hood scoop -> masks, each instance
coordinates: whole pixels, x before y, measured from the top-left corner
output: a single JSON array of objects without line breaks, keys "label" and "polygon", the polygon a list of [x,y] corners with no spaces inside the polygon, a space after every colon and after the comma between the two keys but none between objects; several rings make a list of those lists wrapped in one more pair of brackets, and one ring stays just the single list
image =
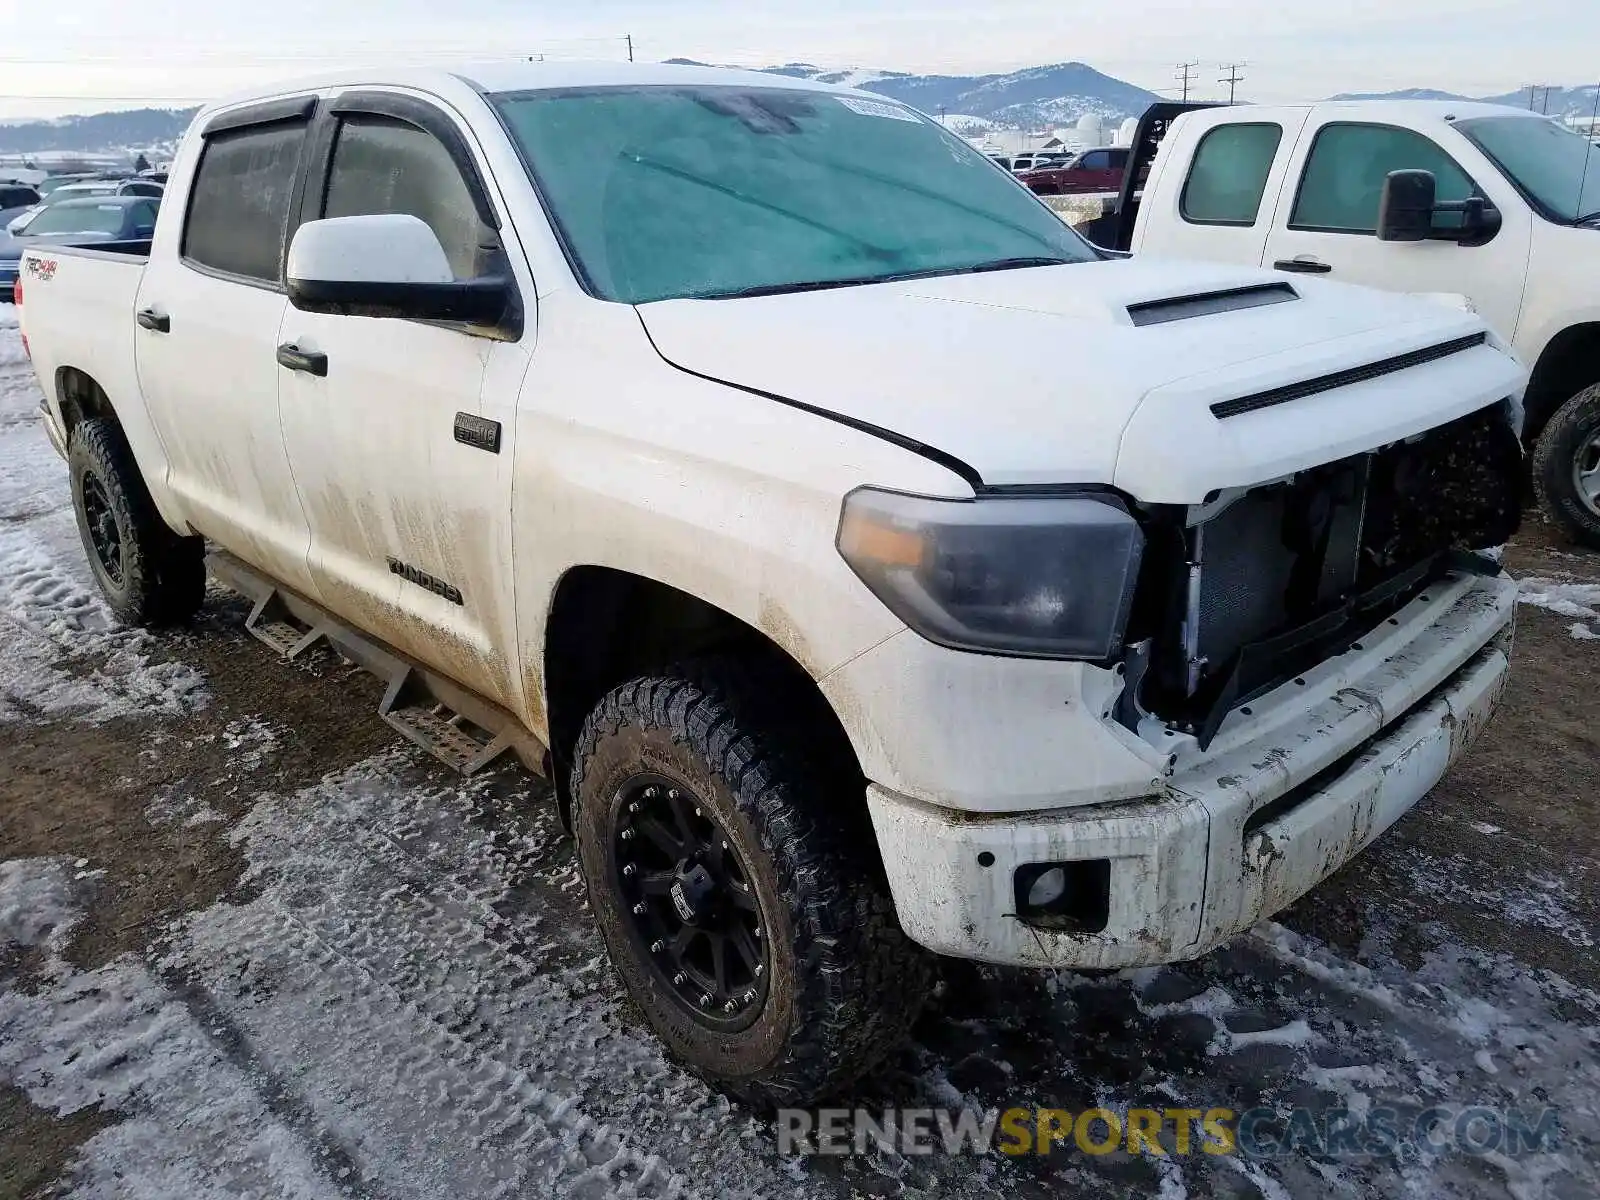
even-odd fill
[{"label": "hood scoop", "polygon": [[1133,325],[1139,327],[1173,322],[1226,312],[1243,310],[1296,301],[1300,297],[1288,283],[1275,282],[1130,304],[1126,310]]}]

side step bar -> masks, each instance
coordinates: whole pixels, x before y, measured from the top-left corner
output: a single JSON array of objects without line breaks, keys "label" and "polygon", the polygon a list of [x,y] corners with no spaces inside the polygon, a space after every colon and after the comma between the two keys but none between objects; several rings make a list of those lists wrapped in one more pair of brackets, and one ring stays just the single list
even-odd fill
[{"label": "side step bar", "polygon": [[285,659],[293,660],[324,641],[344,657],[382,680],[387,687],[378,714],[402,735],[466,776],[485,768],[510,750],[535,774],[546,775],[546,749],[512,714],[352,627],[305,598],[285,588],[223,551],[209,552],[206,567],[216,579],[254,602],[244,627]]}]

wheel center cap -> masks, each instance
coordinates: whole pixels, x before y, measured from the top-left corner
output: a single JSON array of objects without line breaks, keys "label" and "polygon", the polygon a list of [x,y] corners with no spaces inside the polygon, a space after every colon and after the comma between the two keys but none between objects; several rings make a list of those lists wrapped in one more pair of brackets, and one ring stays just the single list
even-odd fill
[{"label": "wheel center cap", "polygon": [[696,864],[686,870],[681,869],[669,892],[674,908],[685,922],[698,923],[710,908],[716,888],[715,880],[703,865]]}]

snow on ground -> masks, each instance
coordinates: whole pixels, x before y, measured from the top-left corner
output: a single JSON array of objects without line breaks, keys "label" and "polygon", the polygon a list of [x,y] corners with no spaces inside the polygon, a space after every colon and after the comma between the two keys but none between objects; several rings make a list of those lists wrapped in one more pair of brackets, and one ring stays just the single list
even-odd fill
[{"label": "snow on ground", "polygon": [[[1459,1196],[1570,1200],[1600,1192],[1600,997],[1559,976],[1465,944],[1447,928],[1400,929],[1369,919],[1359,964],[1282,925],[1268,923],[1195,963],[1101,977],[950,966],[945,987],[908,1048],[842,1103],[989,1110],[1030,1103],[1076,1109],[1162,1106],[1417,1112],[1435,1104],[1557,1109],[1559,1145],[1521,1158],[1422,1150],[1396,1158],[1342,1159],[1300,1152],[1276,1158],[903,1158],[885,1149],[859,1159],[802,1162],[775,1156],[772,1126],[670,1064],[623,1000],[589,918],[570,846],[548,805],[511,774],[463,782],[400,747],[286,795],[257,794],[234,825],[180,785],[151,798],[144,819],[238,846],[248,878],[224,899],[151,932],[144,948],[88,970],[65,956],[73,923],[99,903],[95,864],[56,858],[0,860],[0,979],[14,947],[36,947],[26,985],[0,990],[0,1081],[57,1115],[101,1105],[116,1119],[81,1145],[64,1181],[66,1196],[357,1198],[564,1196],[1053,1196]],[[87,576],[66,507],[62,469],[32,422],[13,331],[0,327],[0,722],[139,714],[154,728],[193,707],[202,691],[192,671],[152,669],[146,639],[113,630]],[[1508,921],[1559,925],[1578,954],[1590,952],[1559,883],[1474,880],[1462,861],[1415,858],[1417,890],[1499,907]],[[211,744],[250,796],[250,774],[312,730],[216,719]]]},{"label": "snow on ground", "polygon": [[0,723],[66,714],[98,722],[141,711],[177,715],[204,703],[205,693],[199,674],[179,664],[152,664],[152,639],[138,632],[115,629],[90,574],[72,510],[65,466],[49,447],[38,410],[40,395],[17,332],[15,311],[0,304]]},{"label": "snow on ground", "polygon": [[1561,616],[1579,619],[1570,628],[1571,637],[1580,640],[1600,640],[1600,583],[1567,581],[1545,578],[1526,578],[1520,581],[1520,602],[1542,608]]}]

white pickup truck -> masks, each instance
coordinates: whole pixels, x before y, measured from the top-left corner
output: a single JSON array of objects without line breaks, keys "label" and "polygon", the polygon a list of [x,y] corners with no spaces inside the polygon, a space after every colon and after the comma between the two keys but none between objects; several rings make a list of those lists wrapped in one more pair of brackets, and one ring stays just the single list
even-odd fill
[{"label": "white pickup truck", "polygon": [[1001,964],[1109,968],[1193,958],[1291,901],[1343,864],[1424,796],[1492,713],[1509,667],[1515,590],[1482,555],[1517,526],[1521,368],[1474,313],[1257,269],[1110,258],[1084,242],[1004,172],[922,115],[878,97],[759,75],[659,66],[541,64],[320,79],[204,109],[181,147],[149,255],[30,247],[17,291],[52,437],[67,459],[88,559],[113,609],[133,623],[177,622],[202,603],[206,569],[255,600],[249,628],[286,655],[326,642],[387,680],[381,712],[396,728],[465,771],[510,752],[552,779],[575,838],[599,930],[628,991],[674,1055],[753,1102],[794,1102],[839,1088],[890,1049],[917,1014],[937,952]]},{"label": "white pickup truck", "polygon": [[1464,296],[1531,369],[1525,428],[1536,487],[1551,520],[1575,541],[1600,549],[1600,286],[1600,149],[1571,129],[1532,112],[1476,103],[1374,101],[1281,107],[1205,108],[1176,117],[1154,160],[1128,248],[1138,253],[1260,265],[1404,292]]}]

